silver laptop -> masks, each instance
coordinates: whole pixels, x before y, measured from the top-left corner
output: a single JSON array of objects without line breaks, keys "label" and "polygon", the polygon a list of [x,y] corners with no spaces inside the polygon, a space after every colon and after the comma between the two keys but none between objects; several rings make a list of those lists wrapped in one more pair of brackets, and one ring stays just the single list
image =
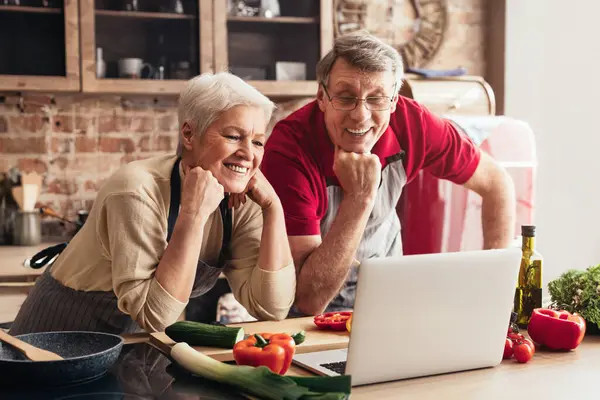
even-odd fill
[{"label": "silver laptop", "polygon": [[293,363],[318,374],[334,376],[340,374],[350,374],[353,386],[497,366],[501,362],[506,334],[509,324],[520,263],[521,251],[517,248],[403,256],[401,257],[373,259],[363,262],[360,267],[351,334],[348,349],[323,351],[296,355]]}]

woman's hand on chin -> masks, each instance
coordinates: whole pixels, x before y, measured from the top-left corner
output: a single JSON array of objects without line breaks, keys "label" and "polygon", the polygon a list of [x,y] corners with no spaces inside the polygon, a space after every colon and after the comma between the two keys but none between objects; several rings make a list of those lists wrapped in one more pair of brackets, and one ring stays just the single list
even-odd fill
[{"label": "woman's hand on chin", "polygon": [[264,210],[271,208],[275,204],[279,204],[279,199],[275,191],[271,185],[260,170],[261,169],[257,169],[256,173],[251,177],[245,190],[241,193],[231,193],[229,200],[229,206],[235,208],[245,203],[248,197],[257,204]]},{"label": "woman's hand on chin", "polygon": [[184,214],[206,218],[217,208],[224,197],[224,188],[217,180],[210,171],[205,170],[200,167],[189,168],[184,166],[185,172],[182,191],[181,208],[181,214]]}]

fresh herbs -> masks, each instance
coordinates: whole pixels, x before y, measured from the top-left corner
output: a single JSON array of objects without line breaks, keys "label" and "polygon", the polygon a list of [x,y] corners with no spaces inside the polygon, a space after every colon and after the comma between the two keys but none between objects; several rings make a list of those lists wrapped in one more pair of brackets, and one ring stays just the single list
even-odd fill
[{"label": "fresh herbs", "polygon": [[596,324],[600,329],[600,264],[590,267],[585,270],[569,270],[564,273],[558,278],[548,283],[548,289],[551,296],[552,303],[550,308],[568,311],[572,313],[578,313],[585,319],[587,324]]}]

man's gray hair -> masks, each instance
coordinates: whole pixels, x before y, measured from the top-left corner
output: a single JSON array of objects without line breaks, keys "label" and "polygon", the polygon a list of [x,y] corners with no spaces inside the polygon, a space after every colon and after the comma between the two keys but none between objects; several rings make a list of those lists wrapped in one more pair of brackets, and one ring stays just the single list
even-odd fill
[{"label": "man's gray hair", "polygon": [[218,119],[223,113],[236,106],[242,105],[261,108],[264,112],[267,124],[271,118],[275,105],[270,99],[240,78],[228,72],[220,72],[215,74],[211,73],[205,73],[191,79],[186,84],[179,97],[178,113],[179,139],[177,154],[181,155],[182,150],[181,137],[181,130],[185,122],[190,123],[196,134],[203,135],[208,127]]},{"label": "man's gray hair", "polygon": [[342,58],[351,65],[365,72],[378,72],[391,71],[396,77],[396,94],[401,88],[404,71],[402,59],[397,50],[365,31],[360,31],[338,37],[334,42],[333,48],[318,62],[316,69],[316,75],[318,83],[328,84],[330,73],[335,62],[338,58]]}]

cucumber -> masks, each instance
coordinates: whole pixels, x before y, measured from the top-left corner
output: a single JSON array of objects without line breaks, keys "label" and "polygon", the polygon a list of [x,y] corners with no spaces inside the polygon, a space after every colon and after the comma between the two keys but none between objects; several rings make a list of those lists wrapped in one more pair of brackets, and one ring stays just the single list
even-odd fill
[{"label": "cucumber", "polygon": [[203,346],[225,348],[233,348],[236,343],[244,338],[244,330],[240,327],[231,327],[207,324],[191,321],[178,321],[166,328],[165,332],[170,338],[176,342],[183,342],[187,343],[191,346]]}]

